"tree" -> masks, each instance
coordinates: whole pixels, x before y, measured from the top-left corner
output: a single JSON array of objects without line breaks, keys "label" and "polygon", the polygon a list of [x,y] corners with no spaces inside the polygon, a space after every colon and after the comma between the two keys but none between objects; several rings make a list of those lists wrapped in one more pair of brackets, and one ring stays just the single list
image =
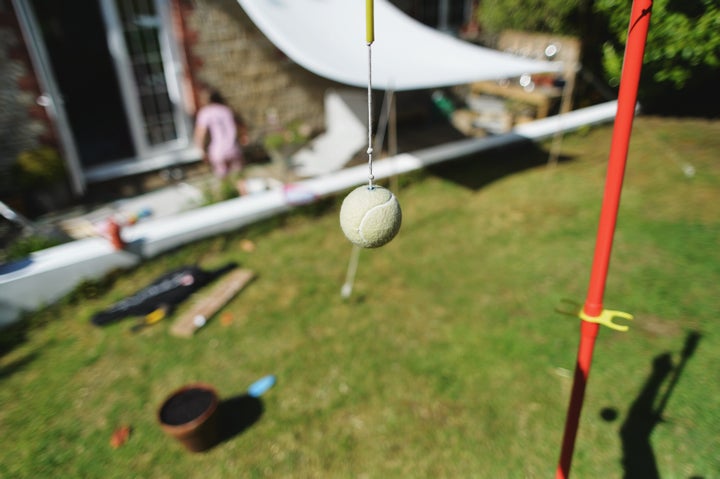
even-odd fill
[{"label": "tree", "polygon": [[[717,111],[712,111],[708,98],[720,73],[720,0],[654,0],[652,4],[652,14],[644,60],[639,96],[646,110],[658,112],[693,113],[717,115]],[[620,76],[629,20],[630,0],[595,0],[595,11],[607,18],[609,32],[613,35],[604,44],[602,48],[604,70],[609,84],[617,86]]]},{"label": "tree", "polygon": [[589,104],[612,97],[612,91],[604,85],[600,85],[603,74],[600,47],[608,37],[606,19],[594,14],[593,7],[594,0],[480,0],[477,13],[477,20],[486,42],[492,46],[494,40],[503,30],[510,29],[533,32],[573,36],[579,39],[581,43],[582,76],[586,81],[577,83],[575,89],[576,104]]},{"label": "tree", "polygon": [[481,0],[478,9],[478,22],[486,32],[492,35],[506,29],[513,29],[536,32],[577,35],[580,30],[576,17],[580,5],[585,2],[581,0]]}]

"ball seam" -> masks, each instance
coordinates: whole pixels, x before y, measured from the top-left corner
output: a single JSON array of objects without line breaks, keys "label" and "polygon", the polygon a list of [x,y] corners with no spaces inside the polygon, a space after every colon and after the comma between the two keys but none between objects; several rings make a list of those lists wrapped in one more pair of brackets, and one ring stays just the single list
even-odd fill
[{"label": "ball seam", "polygon": [[367,210],[361,219],[360,223],[358,226],[358,233],[361,238],[366,244],[368,241],[363,232],[363,228],[365,221],[373,210],[386,206],[391,203],[394,198],[394,194],[390,192],[390,197],[383,203],[376,205],[371,208]]}]

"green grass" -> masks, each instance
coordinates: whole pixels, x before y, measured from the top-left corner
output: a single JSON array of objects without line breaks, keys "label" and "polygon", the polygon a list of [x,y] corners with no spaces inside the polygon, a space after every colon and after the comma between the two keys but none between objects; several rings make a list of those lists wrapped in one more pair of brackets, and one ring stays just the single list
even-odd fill
[{"label": "green grass", "polygon": [[[152,260],[101,285],[86,285],[80,294],[34,315],[16,346],[0,358],[0,477],[170,478],[281,477],[304,478],[552,478],[558,458],[578,339],[579,321],[553,311],[562,298],[585,299],[611,134],[609,125],[563,139],[564,162],[546,169],[547,145],[507,149],[405,176],[397,193],[404,211],[404,225],[396,240],[381,249],[363,251],[352,297],[343,301],[340,293],[351,248],[340,232],[337,217],[339,199],[233,234],[194,244]],[[719,379],[720,189],[720,122],[642,118],[636,119],[604,306],[632,312],[636,317],[628,334],[603,329],[598,339],[573,462],[573,478],[623,478],[621,426],[650,373],[653,357],[670,352],[676,363],[688,332],[702,333],[696,353],[689,359],[650,438],[661,478],[720,477],[720,383]],[[259,277],[225,308],[234,320],[225,327],[216,318],[190,340],[169,336],[171,318],[135,336],[129,333],[131,319],[99,330],[87,322],[92,313],[131,293],[168,269],[193,262],[209,268],[234,259],[257,273]],[[189,454],[161,431],[156,420],[157,408],[170,391],[193,380],[214,384],[224,398],[239,396],[254,379],[273,373],[279,382],[262,398],[264,411],[255,425],[204,454]],[[128,442],[117,450],[108,445],[112,430],[125,423],[134,429]],[[612,423],[600,418],[602,408],[613,408],[619,417]],[[248,237],[257,244],[254,253],[243,252],[239,244]],[[695,166],[696,176],[687,179],[680,168],[685,161]]]}]

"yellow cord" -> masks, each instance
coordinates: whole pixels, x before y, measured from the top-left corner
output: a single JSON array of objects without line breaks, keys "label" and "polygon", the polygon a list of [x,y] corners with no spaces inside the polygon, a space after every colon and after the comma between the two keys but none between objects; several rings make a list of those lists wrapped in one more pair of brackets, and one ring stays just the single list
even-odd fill
[{"label": "yellow cord", "polygon": [[374,0],[366,0],[366,40],[367,44],[371,44],[374,40]]}]

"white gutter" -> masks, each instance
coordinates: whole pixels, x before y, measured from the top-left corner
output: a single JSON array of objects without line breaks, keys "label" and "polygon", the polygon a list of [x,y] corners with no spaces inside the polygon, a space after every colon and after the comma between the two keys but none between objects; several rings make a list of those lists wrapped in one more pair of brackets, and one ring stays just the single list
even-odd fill
[{"label": "white gutter", "polygon": [[[0,327],[16,321],[22,311],[31,311],[58,300],[77,286],[82,280],[99,278],[114,269],[134,266],[144,258],[152,257],[187,243],[211,236],[232,231],[291,209],[299,204],[342,192],[367,181],[367,165],[361,165],[288,185],[284,188],[254,194],[155,220],[146,220],[134,226],[123,229],[123,239],[129,244],[125,250],[115,251],[109,241],[99,238],[84,239],[33,253],[26,260],[0,266]],[[377,180],[423,168],[441,162],[460,158],[523,141],[540,141],[558,133],[571,131],[581,127],[609,122],[615,117],[618,102],[614,101],[517,126],[510,133],[482,138],[462,140],[392,157],[374,162],[373,171]]]}]

